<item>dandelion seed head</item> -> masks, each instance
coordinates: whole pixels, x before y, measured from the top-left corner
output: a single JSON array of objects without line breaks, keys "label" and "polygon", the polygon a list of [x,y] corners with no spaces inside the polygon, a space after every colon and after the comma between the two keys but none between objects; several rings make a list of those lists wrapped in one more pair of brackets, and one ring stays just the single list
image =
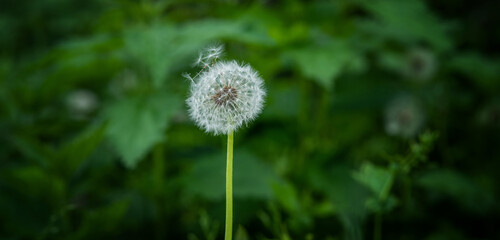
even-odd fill
[{"label": "dandelion seed head", "polygon": [[409,96],[399,96],[389,103],[386,109],[385,116],[385,129],[388,135],[399,136],[405,138],[411,138],[415,136],[421,129],[424,123],[424,119],[425,119],[423,111],[420,105],[417,100]]},{"label": "dandelion seed head", "polygon": [[227,134],[252,121],[261,111],[264,103],[265,91],[263,87],[263,81],[259,76],[256,71],[247,65],[241,65],[234,61],[221,61],[214,64],[194,78],[190,88],[191,94],[187,101],[190,117],[203,129],[216,135],[221,134]]},{"label": "dandelion seed head", "polygon": [[98,108],[99,104],[99,100],[95,93],[89,90],[83,89],[78,89],[70,92],[66,98],[66,104],[72,118],[79,120],[83,120],[88,118],[90,114],[94,112]]},{"label": "dandelion seed head", "polygon": [[405,66],[403,70],[405,75],[410,79],[414,81],[418,81],[423,82],[428,80],[436,73],[438,63],[435,54],[431,51],[427,49],[421,48],[412,49],[407,55]]}]

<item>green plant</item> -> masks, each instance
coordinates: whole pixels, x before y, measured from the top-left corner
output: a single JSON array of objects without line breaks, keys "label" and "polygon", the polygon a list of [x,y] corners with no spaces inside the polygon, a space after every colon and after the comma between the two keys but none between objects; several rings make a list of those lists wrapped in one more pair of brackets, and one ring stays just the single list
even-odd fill
[{"label": "green plant", "polygon": [[202,66],[202,70],[192,79],[189,75],[185,75],[191,82],[191,95],[187,100],[190,116],[201,128],[216,135],[221,134],[227,134],[227,154],[226,177],[226,211],[225,240],[232,240],[233,208],[233,153],[234,131],[238,129],[242,124],[247,123],[255,118],[261,111],[264,102],[265,92],[263,88],[263,81],[253,69],[249,66],[241,65],[235,62],[216,62],[222,52],[222,46],[211,47],[201,52],[196,64]]}]

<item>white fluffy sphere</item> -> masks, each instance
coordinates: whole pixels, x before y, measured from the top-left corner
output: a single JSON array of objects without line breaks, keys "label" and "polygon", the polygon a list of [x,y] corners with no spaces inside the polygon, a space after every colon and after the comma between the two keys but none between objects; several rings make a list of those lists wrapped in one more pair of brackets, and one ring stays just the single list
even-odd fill
[{"label": "white fluffy sphere", "polygon": [[424,124],[424,112],[417,100],[409,96],[404,95],[396,98],[387,106],[385,114],[385,130],[389,135],[398,136],[405,138],[411,138],[415,136],[420,131]]},{"label": "white fluffy sphere", "polygon": [[234,61],[227,62],[221,61],[209,67],[192,81],[191,90],[191,95],[187,100],[190,116],[201,128],[216,135],[221,134],[227,134],[236,130],[244,124],[246,124],[255,118],[261,111],[264,103],[265,91],[263,87],[263,80],[259,76],[257,72],[247,65],[241,65]]}]

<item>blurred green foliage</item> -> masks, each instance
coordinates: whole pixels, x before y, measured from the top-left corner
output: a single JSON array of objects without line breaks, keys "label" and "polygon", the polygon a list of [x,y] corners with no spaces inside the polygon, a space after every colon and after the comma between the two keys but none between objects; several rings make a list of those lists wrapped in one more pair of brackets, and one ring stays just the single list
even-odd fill
[{"label": "blurred green foliage", "polygon": [[222,239],[224,215],[225,139],[206,134],[189,120],[185,104],[189,82],[182,77],[183,72],[198,73],[191,65],[199,50],[210,44],[223,43],[226,48],[226,57],[251,64],[264,78],[268,94],[262,116],[236,133],[234,170],[235,240],[294,239],[500,239],[496,224],[500,221],[499,200],[500,72],[498,17],[499,1],[470,2],[466,1],[370,0],[300,1],[296,0],[228,1],[155,1],[151,0],[27,1],[3,0],[0,11],[0,239]]}]

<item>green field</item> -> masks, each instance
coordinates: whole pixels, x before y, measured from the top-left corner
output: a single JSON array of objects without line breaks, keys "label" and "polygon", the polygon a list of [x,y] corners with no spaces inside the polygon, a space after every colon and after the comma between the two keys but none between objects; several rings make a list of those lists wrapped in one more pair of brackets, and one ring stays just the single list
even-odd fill
[{"label": "green field", "polygon": [[[500,207],[500,30],[500,1],[432,0],[261,0],[257,1],[233,0],[106,0],[3,0],[0,4],[0,240],[89,239],[224,240],[226,190],[225,185],[227,132],[215,135],[198,122],[222,106],[233,112],[237,108],[224,103],[241,98],[244,94],[228,87],[211,97],[215,107],[194,119],[189,98],[193,93],[192,78],[231,60],[253,67],[264,83],[265,94],[262,112],[243,122],[234,134],[233,217],[233,240],[426,240],[499,239]],[[197,65],[192,64],[210,46],[224,46],[224,52],[220,57]],[[259,112],[249,104],[244,111]]]}]

